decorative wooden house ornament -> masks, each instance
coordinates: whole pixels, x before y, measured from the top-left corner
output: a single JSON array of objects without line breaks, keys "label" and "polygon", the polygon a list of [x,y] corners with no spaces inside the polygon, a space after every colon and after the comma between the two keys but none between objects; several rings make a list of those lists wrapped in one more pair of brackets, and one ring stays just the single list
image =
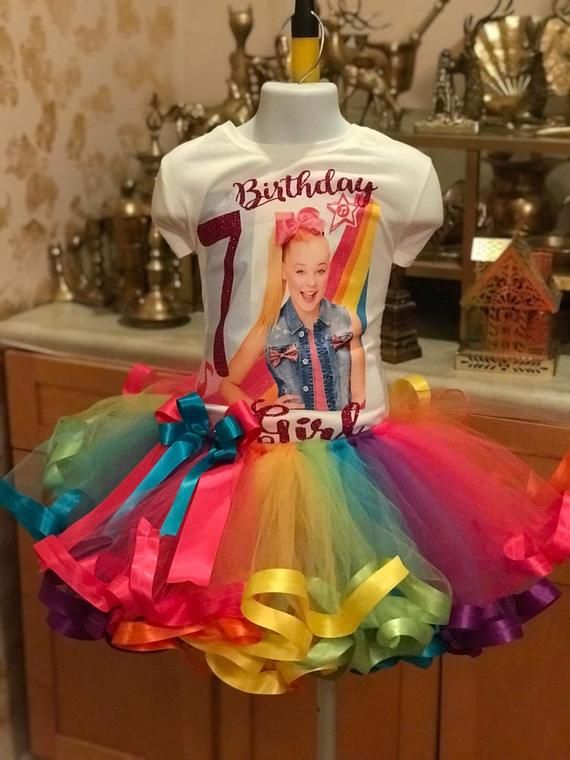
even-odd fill
[{"label": "decorative wooden house ornament", "polygon": [[456,357],[456,369],[531,375],[554,376],[557,356],[557,346],[554,337],[554,315],[560,306],[560,295],[552,278],[552,254],[541,251],[523,251],[514,240],[494,263],[490,264],[462,298],[461,345]]}]

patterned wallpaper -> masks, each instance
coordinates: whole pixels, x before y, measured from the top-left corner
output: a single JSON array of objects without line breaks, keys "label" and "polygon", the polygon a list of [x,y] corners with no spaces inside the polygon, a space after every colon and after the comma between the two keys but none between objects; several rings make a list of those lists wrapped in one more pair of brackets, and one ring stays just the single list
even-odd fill
[{"label": "patterned wallpaper", "polygon": [[[293,6],[292,0],[281,3],[271,0],[233,0],[200,3],[189,0],[0,0],[0,263],[0,318],[48,299],[50,291],[46,250],[48,242],[70,235],[88,214],[98,214],[104,201],[115,197],[121,181],[136,171],[137,163],[128,155],[146,146],[144,123],[145,107],[154,89],[164,102],[201,101],[209,105],[221,102],[227,95],[228,56],[235,44],[228,25],[228,7],[253,7],[255,24],[248,46],[249,51],[264,54],[271,52],[272,40]],[[414,86],[401,100],[407,107],[429,106],[437,56],[443,45],[451,46],[460,39],[463,19],[473,8],[473,0],[453,0],[423,41],[419,52]],[[380,21],[390,26],[376,35],[383,39],[404,39],[433,5],[435,0],[401,0],[397,9],[378,0],[363,0],[363,12],[366,17],[380,11]],[[515,0],[518,13],[545,13],[552,0]],[[456,158],[449,162],[449,184],[456,179]]]},{"label": "patterned wallpaper", "polygon": [[64,238],[81,224],[86,215],[97,214],[105,201],[116,196],[120,182],[135,171],[138,164],[128,155],[146,147],[145,107],[155,89],[167,101],[173,101],[172,78],[176,3],[157,0],[99,0],[90,4],[80,0],[0,0],[0,264],[0,318],[48,299],[50,289],[46,249],[48,242]]}]

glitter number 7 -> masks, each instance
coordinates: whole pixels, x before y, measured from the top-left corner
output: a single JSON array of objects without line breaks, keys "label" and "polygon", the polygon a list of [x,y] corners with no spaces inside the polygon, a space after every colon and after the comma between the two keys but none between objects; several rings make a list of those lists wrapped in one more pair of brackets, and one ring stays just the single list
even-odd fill
[{"label": "glitter number 7", "polygon": [[228,244],[224,260],[224,274],[221,294],[220,319],[214,335],[213,354],[214,366],[217,374],[221,377],[227,377],[229,373],[224,341],[224,327],[229,309],[234,279],[234,261],[237,248],[242,231],[240,211],[238,210],[211,219],[199,225],[197,231],[199,239],[204,247],[208,247],[222,240],[228,239]]}]

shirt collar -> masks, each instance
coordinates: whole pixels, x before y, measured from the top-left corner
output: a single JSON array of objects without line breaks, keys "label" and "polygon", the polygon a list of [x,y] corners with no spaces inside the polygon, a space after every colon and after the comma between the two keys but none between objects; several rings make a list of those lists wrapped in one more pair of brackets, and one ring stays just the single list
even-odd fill
[{"label": "shirt collar", "polygon": [[330,327],[332,318],[331,309],[332,311],[332,305],[330,301],[326,299],[322,299],[320,307],[319,321],[323,323],[328,327]]}]

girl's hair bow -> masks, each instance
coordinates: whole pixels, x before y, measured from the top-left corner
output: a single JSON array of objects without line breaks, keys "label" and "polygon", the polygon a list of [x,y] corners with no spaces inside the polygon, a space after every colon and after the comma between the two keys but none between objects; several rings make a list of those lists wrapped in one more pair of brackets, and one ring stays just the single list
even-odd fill
[{"label": "girl's hair bow", "polygon": [[276,241],[279,246],[285,246],[296,235],[299,230],[304,230],[315,235],[324,235],[325,221],[320,217],[318,209],[312,207],[305,207],[296,214],[293,212],[282,212],[276,213]]}]

